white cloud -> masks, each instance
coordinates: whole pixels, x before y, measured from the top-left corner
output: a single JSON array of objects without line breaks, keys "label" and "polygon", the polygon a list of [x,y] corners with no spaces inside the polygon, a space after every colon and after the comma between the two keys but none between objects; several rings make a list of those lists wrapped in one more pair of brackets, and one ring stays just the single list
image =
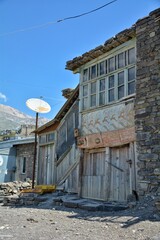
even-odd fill
[{"label": "white cloud", "polygon": [[3,94],[0,92],[0,101],[2,99],[5,103],[7,101],[7,97]]}]

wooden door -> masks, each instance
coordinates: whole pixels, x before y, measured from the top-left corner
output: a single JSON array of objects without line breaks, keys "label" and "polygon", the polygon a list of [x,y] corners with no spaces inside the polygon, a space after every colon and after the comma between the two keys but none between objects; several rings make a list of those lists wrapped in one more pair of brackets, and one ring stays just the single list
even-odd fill
[{"label": "wooden door", "polygon": [[133,143],[119,147],[107,148],[109,147],[99,149],[85,150],[82,169],[83,169],[82,174],[82,180],[81,193],[82,197],[87,198],[102,200],[109,201],[122,201],[120,202],[126,201],[129,194],[132,194],[132,190],[135,190],[135,165],[134,150],[134,146]]},{"label": "wooden door", "polygon": [[47,170],[46,177],[46,184],[53,184],[53,173],[54,175],[53,171],[54,167],[53,154],[53,145],[49,145],[47,146],[46,147],[46,172]]},{"label": "wooden door", "polygon": [[92,149],[94,150],[86,151],[85,151],[83,164],[82,183],[82,197],[87,198],[102,200],[104,200],[105,196],[104,190],[105,186],[105,149]]},{"label": "wooden door", "polygon": [[44,146],[40,146],[39,154],[38,169],[38,180],[37,178],[38,184],[53,184],[54,182],[54,145],[52,144]]},{"label": "wooden door", "polygon": [[109,161],[108,167],[110,170],[110,186],[108,196],[109,196],[109,200],[120,201],[126,201],[129,194],[132,194],[132,190],[136,189],[135,188],[135,173],[134,154],[132,146],[133,145],[124,145],[126,146],[119,147],[115,147],[110,149],[110,163]]}]

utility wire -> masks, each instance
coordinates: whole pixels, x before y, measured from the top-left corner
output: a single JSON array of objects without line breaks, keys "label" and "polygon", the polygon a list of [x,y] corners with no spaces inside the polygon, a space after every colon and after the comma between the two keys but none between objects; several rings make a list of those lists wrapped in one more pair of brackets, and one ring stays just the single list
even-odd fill
[{"label": "utility wire", "polygon": [[0,37],[3,36],[14,34],[16,33],[28,31],[40,28],[46,27],[50,25],[57,24],[57,23],[72,19],[78,18],[83,16],[86,15],[90,14],[99,10],[117,1],[118,0],[114,0],[112,1],[107,3],[97,8],[92,10],[78,15],[72,16],[57,20],[57,21],[45,23],[40,25],[37,25],[22,29],[17,30],[10,32],[8,32],[0,34]]},{"label": "utility wire", "polygon": [[30,27],[22,29],[17,30],[10,32],[0,34],[0,38],[2,36],[5,36],[17,33],[28,31],[37,29],[49,26],[49,25],[53,25],[53,24],[57,23],[57,21],[55,22],[49,22],[44,24],[38,25],[37,25]]},{"label": "utility wire", "polygon": [[92,10],[88,12],[83,13],[75,16],[67,17],[63,19],[57,21],[57,22],[61,22],[67,20],[81,17],[85,15],[87,15],[94,12],[99,10],[111,4],[116,1],[118,0],[114,0],[110,2],[105,4],[104,5]]}]

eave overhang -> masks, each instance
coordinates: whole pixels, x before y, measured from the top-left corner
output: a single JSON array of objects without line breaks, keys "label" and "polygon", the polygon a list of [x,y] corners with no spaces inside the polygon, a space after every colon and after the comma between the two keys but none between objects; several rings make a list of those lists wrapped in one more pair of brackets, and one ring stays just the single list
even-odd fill
[{"label": "eave overhang", "polygon": [[136,29],[134,24],[131,28],[127,29],[124,30],[119,33],[113,37],[107,40],[104,44],[99,46],[94,49],[90,50],[90,51],[85,53],[81,56],[74,58],[73,60],[67,61],[66,65],[66,69],[74,72],[78,72],[78,69],[85,64],[108,52],[122,44],[130,40],[136,36]]},{"label": "eave overhang", "polygon": [[57,123],[61,123],[60,122],[71,107],[78,97],[79,95],[79,85],[78,85],[73,92],[70,97],[65,103],[57,114],[54,119],[53,119],[47,123],[43,125],[37,129],[37,133],[39,134],[43,131],[51,126],[56,125],[56,127],[58,126]]}]

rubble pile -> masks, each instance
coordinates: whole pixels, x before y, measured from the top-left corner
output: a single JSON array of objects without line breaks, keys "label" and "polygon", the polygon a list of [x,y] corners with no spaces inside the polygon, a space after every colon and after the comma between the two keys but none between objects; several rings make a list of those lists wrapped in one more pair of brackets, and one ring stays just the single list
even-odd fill
[{"label": "rubble pile", "polygon": [[154,191],[156,192],[152,191],[140,199],[138,200],[140,201],[132,202],[128,203],[130,208],[130,209],[134,209],[131,211],[135,212],[139,212],[140,215],[142,216],[142,215],[148,218],[149,219],[154,219],[159,221],[160,219],[160,187]]},{"label": "rubble pile", "polygon": [[132,198],[128,199],[128,202],[122,204],[117,202],[103,202],[80,198],[77,194],[69,194],[57,191],[49,194],[39,194],[35,192],[30,192],[30,190],[24,192],[21,190],[27,189],[31,189],[31,182],[18,182],[14,182],[4,183],[0,184],[0,199],[3,194],[3,199],[1,202],[6,206],[16,206],[29,205],[47,208],[55,206],[62,206],[72,208],[77,208],[84,209],[90,211],[118,211],[123,210],[130,211],[134,213],[138,212],[142,216],[149,218],[160,220],[160,188],[155,191],[151,191],[151,192],[140,199]]},{"label": "rubble pile", "polygon": [[140,202],[140,206],[142,206],[146,208],[153,207],[155,207],[157,211],[159,211],[160,214],[160,186],[159,188],[155,188],[155,192],[153,188],[152,191],[144,196]]},{"label": "rubble pile", "polygon": [[21,190],[28,189],[32,188],[31,187],[31,181],[22,182],[20,181],[12,181],[14,182],[0,183],[0,198],[1,200],[4,196],[19,195]]},{"label": "rubble pile", "polygon": [[9,196],[5,196],[3,199],[3,205],[6,206],[23,206],[21,205],[30,206],[28,205],[36,206],[40,203],[44,201],[47,201],[47,198],[45,197],[39,196],[38,194],[34,193],[23,193],[19,195],[17,195],[17,194]]}]

